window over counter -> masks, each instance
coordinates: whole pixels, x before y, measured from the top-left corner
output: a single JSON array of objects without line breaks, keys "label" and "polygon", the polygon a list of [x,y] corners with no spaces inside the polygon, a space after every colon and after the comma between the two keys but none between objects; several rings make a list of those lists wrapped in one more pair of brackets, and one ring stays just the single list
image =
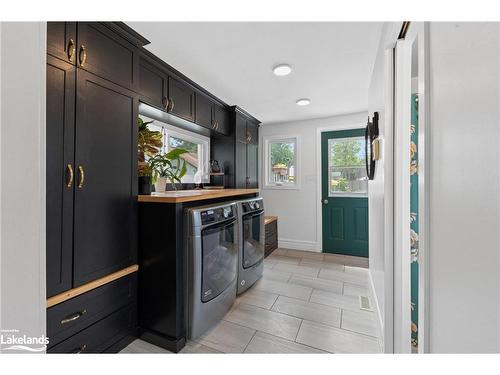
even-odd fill
[{"label": "window over counter", "polygon": [[298,136],[283,136],[285,137],[274,136],[264,137],[264,174],[264,188],[289,189],[298,189],[300,181],[299,179],[298,152]]},{"label": "window over counter", "polygon": [[183,148],[189,152],[180,156],[185,160],[187,168],[187,172],[182,179],[182,183],[194,183],[194,176],[199,170],[201,174],[201,180],[204,184],[209,182],[209,176],[208,169],[210,150],[210,138],[166,123],[158,120],[149,118],[143,115],[139,116],[146,122],[153,121],[147,125],[150,130],[155,131],[160,131],[162,134],[162,141],[163,145],[160,151],[163,154],[178,148]]},{"label": "window over counter", "polygon": [[366,196],[368,191],[368,181],[366,176],[365,163],[365,141],[363,137],[352,137],[348,138],[336,138],[328,140],[328,162],[329,184],[329,196],[334,196],[338,195],[343,196],[349,195],[356,196]]}]

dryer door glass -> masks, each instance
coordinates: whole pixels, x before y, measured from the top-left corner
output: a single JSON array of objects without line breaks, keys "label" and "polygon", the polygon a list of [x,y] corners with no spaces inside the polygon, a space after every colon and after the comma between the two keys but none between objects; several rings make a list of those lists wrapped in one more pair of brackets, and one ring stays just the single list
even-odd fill
[{"label": "dryer door glass", "polygon": [[248,268],[260,262],[264,257],[264,246],[262,229],[264,217],[264,211],[262,210],[257,212],[246,214],[248,215],[243,216],[243,239],[243,251],[242,264],[243,268]]},{"label": "dryer door glass", "polygon": [[202,270],[202,293],[201,298],[202,302],[207,302],[216,297],[229,287],[235,281],[237,274],[237,267],[238,251],[236,233],[236,219],[230,221],[214,225],[202,230],[202,255],[203,259]]}]

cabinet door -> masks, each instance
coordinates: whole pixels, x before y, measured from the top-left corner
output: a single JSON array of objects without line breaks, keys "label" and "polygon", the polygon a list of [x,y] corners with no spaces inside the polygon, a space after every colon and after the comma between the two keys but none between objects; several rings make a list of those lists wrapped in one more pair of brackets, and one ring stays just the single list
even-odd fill
[{"label": "cabinet door", "polygon": [[246,150],[246,158],[247,180],[247,188],[258,188],[258,146],[252,143],[248,143]]},{"label": "cabinet door", "polygon": [[79,22],[78,26],[77,65],[82,68],[110,81],[125,87],[135,89],[138,67],[138,57],[135,47],[131,44],[100,23],[95,23]]},{"label": "cabinet door", "polygon": [[235,164],[234,168],[235,178],[235,188],[247,188],[247,149],[246,151],[247,146],[246,143],[235,141]]},{"label": "cabinet door", "polygon": [[258,143],[258,124],[252,123],[254,122],[247,121],[247,142],[251,144],[257,145]]},{"label": "cabinet door", "polygon": [[76,37],[76,22],[47,22],[47,53],[53,56],[75,65],[77,52]]},{"label": "cabinet door", "polygon": [[72,259],[74,173],[74,128],[75,80],[76,68],[72,65],[64,62],[51,56],[47,56],[46,85],[47,92],[46,97],[46,240],[47,298],[72,288]]},{"label": "cabinet door", "polygon": [[76,182],[74,210],[74,264],[73,277],[74,287],[116,271],[136,262],[137,172],[137,110],[138,100],[131,92],[82,70],[78,70],[77,75],[76,134],[75,147]]},{"label": "cabinet door", "polygon": [[145,101],[148,104],[160,107],[165,108],[166,104],[166,86],[167,76],[159,70],[144,60],[140,60],[139,67],[139,93],[142,95],[141,100]]},{"label": "cabinet door", "polygon": [[223,134],[228,135],[231,133],[230,130],[230,126],[229,111],[225,108],[216,104],[214,107],[214,119],[216,122],[216,131],[217,131]]},{"label": "cabinet door", "polygon": [[200,93],[196,93],[196,103],[195,120],[196,124],[200,125],[206,128],[212,129],[214,126],[213,115],[213,111],[214,103],[206,96]]},{"label": "cabinet door", "polygon": [[235,128],[235,136],[237,141],[245,143],[247,142],[247,122],[246,118],[237,113],[236,115]]},{"label": "cabinet door", "polygon": [[193,89],[192,89],[187,85],[169,76],[168,81],[168,94],[169,102],[167,108],[168,112],[180,117],[189,121],[194,121],[194,98],[195,94]]}]

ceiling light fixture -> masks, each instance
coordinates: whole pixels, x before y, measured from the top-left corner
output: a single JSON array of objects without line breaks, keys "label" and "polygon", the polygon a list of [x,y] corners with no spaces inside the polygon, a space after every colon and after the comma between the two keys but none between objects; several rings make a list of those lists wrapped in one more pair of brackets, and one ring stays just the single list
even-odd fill
[{"label": "ceiling light fixture", "polygon": [[311,102],[311,100],[307,98],[301,98],[303,99],[298,99],[296,102],[297,105],[300,106],[306,106],[310,104]]},{"label": "ceiling light fixture", "polygon": [[277,76],[285,76],[291,73],[292,69],[290,65],[286,64],[278,64],[280,65],[276,65],[273,69],[273,73]]}]

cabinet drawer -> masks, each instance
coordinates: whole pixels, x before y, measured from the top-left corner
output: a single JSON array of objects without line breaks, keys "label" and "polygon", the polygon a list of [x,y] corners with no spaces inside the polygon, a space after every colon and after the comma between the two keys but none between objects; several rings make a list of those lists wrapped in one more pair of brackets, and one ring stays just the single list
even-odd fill
[{"label": "cabinet drawer", "polygon": [[93,290],[47,309],[47,334],[50,341],[49,348],[57,344],[101,319],[115,311],[137,300],[137,272],[107,284]]},{"label": "cabinet drawer", "polygon": [[100,353],[134,331],[136,326],[136,321],[137,317],[135,304],[132,304],[112,314],[101,320],[84,330],[72,336],[59,344],[54,346],[47,351],[50,353]]},{"label": "cabinet drawer", "polygon": [[277,221],[273,221],[270,223],[265,225],[265,232],[266,236],[269,234],[276,233],[277,231]]}]

